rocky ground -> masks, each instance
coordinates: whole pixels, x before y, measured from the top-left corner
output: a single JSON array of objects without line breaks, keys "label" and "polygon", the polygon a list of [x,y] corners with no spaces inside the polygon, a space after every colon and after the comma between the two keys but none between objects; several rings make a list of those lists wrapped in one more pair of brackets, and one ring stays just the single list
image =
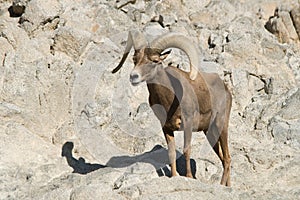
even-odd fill
[{"label": "rocky ground", "polygon": [[[118,1],[98,0],[77,1],[69,0],[0,0],[0,199],[193,199],[298,199],[300,195],[300,55],[300,3],[296,0],[206,0],[202,1],[190,0],[122,0]],[[135,88],[129,84],[128,75],[133,65],[132,59],[128,59],[118,74],[111,74],[111,70],[118,64],[124,50],[128,32],[132,29],[141,29],[149,40],[170,31],[183,33],[195,41],[202,50],[203,70],[218,72],[233,94],[233,104],[229,130],[230,149],[232,160],[232,188],[227,188],[219,185],[223,167],[202,133],[194,133],[191,163],[195,179],[188,179],[181,176],[169,178],[170,171],[168,166],[166,145],[158,122],[147,103],[148,94],[145,84]],[[182,156],[183,134],[179,131],[176,135],[178,174],[184,174],[184,160]],[[182,53],[175,51],[166,62],[173,62],[183,68],[187,66],[186,58]]]}]

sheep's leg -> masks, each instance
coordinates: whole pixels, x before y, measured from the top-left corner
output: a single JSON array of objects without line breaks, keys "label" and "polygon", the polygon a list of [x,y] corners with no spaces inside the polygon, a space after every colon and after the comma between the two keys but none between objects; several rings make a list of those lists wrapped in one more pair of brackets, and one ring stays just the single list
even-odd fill
[{"label": "sheep's leg", "polygon": [[216,122],[216,116],[211,122],[208,130],[206,131],[205,132],[207,138],[210,144],[213,148],[213,149],[223,164],[223,154],[220,142],[220,132]]},{"label": "sheep's leg", "polygon": [[170,130],[166,128],[163,128],[163,130],[166,140],[168,146],[168,150],[169,162],[171,166],[171,176],[175,176],[177,175],[176,164],[176,155],[175,142],[174,135],[173,131]]},{"label": "sheep's leg", "polygon": [[220,130],[217,125],[217,118],[213,118],[215,119],[212,121],[208,130],[206,133],[206,136],[210,144],[213,148],[216,154],[217,154],[221,161],[223,166],[223,173],[221,181],[222,186],[223,185],[230,186],[230,162],[231,162],[228,145],[228,133],[227,128],[228,130],[228,126],[227,123],[223,129],[220,136]]},{"label": "sheep's leg", "polygon": [[223,154],[223,158],[222,162],[223,166],[223,175],[221,181],[221,183],[222,185],[231,186],[230,179],[230,169],[231,159],[228,146],[228,132],[225,128],[225,130],[223,130],[221,135],[220,138],[220,144]]},{"label": "sheep's leg", "polygon": [[193,178],[193,174],[192,176],[190,161],[191,147],[192,129],[192,124],[186,123],[185,122],[184,135],[184,147],[183,151],[186,161],[186,177],[188,177]]},{"label": "sheep's leg", "polygon": [[220,141],[218,141],[213,147],[214,150],[217,155],[223,164],[223,155],[220,143]]}]

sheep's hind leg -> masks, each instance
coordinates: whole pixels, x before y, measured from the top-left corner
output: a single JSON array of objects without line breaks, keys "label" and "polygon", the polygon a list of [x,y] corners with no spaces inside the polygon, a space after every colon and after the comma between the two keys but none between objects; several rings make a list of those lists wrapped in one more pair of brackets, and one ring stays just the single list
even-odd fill
[{"label": "sheep's hind leg", "polygon": [[184,148],[183,152],[185,157],[186,163],[186,177],[193,178],[190,161],[191,147],[192,130],[192,125],[188,123],[186,123],[186,125],[184,129]]},{"label": "sheep's hind leg", "polygon": [[220,141],[218,141],[213,147],[214,150],[217,155],[223,164],[223,155],[220,143]]},{"label": "sheep's hind leg", "polygon": [[220,135],[220,132],[216,122],[216,118],[215,118],[210,125],[210,126],[207,132],[206,131],[206,136],[210,144],[213,148],[216,154],[217,154],[221,161],[223,166],[223,174],[221,180],[221,184],[223,185],[230,186],[230,162],[231,162],[228,145],[228,135],[227,126],[223,128],[223,130]]},{"label": "sheep's hind leg", "polygon": [[223,156],[222,165],[223,163],[223,175],[221,181],[221,183],[222,185],[231,186],[230,177],[230,169],[231,159],[228,146],[228,134],[227,130],[223,130],[221,135],[220,138],[220,145],[222,150]]},{"label": "sheep's hind leg", "polygon": [[166,128],[163,128],[163,130],[168,147],[168,150],[169,162],[171,166],[171,176],[175,176],[177,175],[176,162],[176,155],[175,142],[174,135],[173,131],[170,130]]}]

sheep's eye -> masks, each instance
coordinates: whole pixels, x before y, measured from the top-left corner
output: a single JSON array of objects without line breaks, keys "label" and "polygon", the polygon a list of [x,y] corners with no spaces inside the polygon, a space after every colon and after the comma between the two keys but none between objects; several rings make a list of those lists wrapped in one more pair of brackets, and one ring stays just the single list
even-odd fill
[{"label": "sheep's eye", "polygon": [[133,57],[133,62],[136,63],[137,61],[136,57]]},{"label": "sheep's eye", "polygon": [[160,61],[160,60],[159,56],[155,56],[157,55],[153,56],[150,58],[151,61],[155,63],[159,63]]}]

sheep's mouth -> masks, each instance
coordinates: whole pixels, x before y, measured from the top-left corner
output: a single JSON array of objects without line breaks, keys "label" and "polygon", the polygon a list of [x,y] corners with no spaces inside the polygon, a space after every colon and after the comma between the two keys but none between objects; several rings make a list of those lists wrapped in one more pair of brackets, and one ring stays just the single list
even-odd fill
[{"label": "sheep's mouth", "polygon": [[150,74],[142,76],[141,76],[137,78],[130,77],[130,81],[133,86],[137,86],[144,82],[149,81],[150,78],[152,78]]},{"label": "sheep's mouth", "polygon": [[132,86],[136,86],[140,85],[140,83],[144,82],[142,81],[131,81]]}]

